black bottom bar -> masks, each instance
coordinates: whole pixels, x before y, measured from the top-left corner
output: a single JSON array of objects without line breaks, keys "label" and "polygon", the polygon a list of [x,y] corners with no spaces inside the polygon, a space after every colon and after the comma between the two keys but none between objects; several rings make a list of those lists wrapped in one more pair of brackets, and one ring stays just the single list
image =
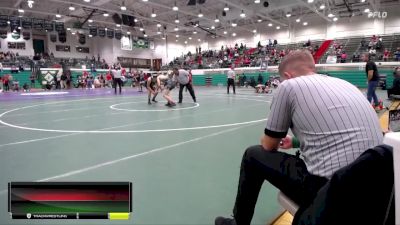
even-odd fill
[{"label": "black bottom bar", "polygon": [[79,219],[108,219],[108,213],[79,213],[79,216],[78,214]]}]

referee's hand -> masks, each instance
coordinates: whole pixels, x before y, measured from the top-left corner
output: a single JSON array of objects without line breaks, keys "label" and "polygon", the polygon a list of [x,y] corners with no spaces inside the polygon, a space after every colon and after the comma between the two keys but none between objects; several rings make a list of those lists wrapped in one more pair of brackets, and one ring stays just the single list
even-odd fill
[{"label": "referee's hand", "polygon": [[283,149],[291,149],[293,147],[292,142],[292,137],[289,135],[286,136],[286,137],[281,140],[280,144],[280,148]]}]

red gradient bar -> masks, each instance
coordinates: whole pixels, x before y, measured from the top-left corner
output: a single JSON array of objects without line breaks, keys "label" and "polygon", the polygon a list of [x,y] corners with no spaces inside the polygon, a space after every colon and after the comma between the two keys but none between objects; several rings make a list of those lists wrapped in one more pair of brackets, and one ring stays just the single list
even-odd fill
[{"label": "red gradient bar", "polygon": [[129,190],[96,190],[92,190],[54,189],[21,189],[13,193],[19,197],[27,201],[130,201]]}]

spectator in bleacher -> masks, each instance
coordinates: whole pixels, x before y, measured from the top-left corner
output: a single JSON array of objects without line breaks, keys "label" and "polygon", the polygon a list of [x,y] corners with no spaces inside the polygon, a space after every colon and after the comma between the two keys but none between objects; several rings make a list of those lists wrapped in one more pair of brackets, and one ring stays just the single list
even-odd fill
[{"label": "spectator in bleacher", "polygon": [[361,47],[364,47],[362,48],[366,47],[366,42],[365,38],[362,38],[361,43]]},{"label": "spectator in bleacher", "polygon": [[390,53],[388,49],[385,49],[384,53],[383,54],[383,59],[385,62],[388,61]]},{"label": "spectator in bleacher", "polygon": [[35,75],[32,73],[30,77],[31,87],[35,87]]},{"label": "spectator in bleacher", "polygon": [[374,42],[372,41],[370,41],[368,45],[368,50],[371,50],[374,46]]},{"label": "spectator in bleacher", "polygon": [[275,39],[274,38],[273,46],[276,47],[278,45],[278,41]]},{"label": "spectator in bleacher", "polygon": [[375,92],[379,82],[379,75],[377,67],[374,61],[372,61],[369,55],[370,54],[365,53],[364,55],[363,53],[363,61],[366,62],[366,72],[368,84],[367,97],[369,103],[373,100],[374,109],[375,108],[379,107],[379,101],[377,96]]},{"label": "spectator in bleacher", "polygon": [[400,61],[400,47],[399,46],[394,54],[395,56],[395,61]]},{"label": "spectator in bleacher", "polygon": [[[311,203],[319,191],[329,180],[336,171],[350,164],[368,149],[383,143],[383,137],[376,114],[365,99],[363,95],[356,87],[344,80],[320,75],[315,73],[315,65],[312,55],[307,51],[295,51],[287,56],[279,66],[279,73],[282,79],[285,79],[275,92],[264,133],[261,138],[261,145],[257,145],[247,148],[242,158],[238,188],[233,214],[233,218],[216,217],[215,225],[250,225],[261,187],[266,180],[279,189],[303,209]],[[277,150],[293,148],[291,136],[287,135],[290,128],[300,142],[300,149],[301,157]],[[331,91],[339,87],[342,91]]]},{"label": "spectator in bleacher", "polygon": [[345,63],[347,58],[347,55],[344,50],[341,55],[341,63]]},{"label": "spectator in bleacher", "polygon": [[400,97],[400,67],[396,67],[393,73],[394,78],[392,87],[389,89],[387,89],[387,92],[388,98],[391,98],[391,95],[399,95]]}]

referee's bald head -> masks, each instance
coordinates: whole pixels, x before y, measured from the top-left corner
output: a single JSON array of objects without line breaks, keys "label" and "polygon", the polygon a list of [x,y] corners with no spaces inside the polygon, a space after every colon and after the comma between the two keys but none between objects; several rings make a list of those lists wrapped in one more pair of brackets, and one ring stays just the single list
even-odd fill
[{"label": "referee's bald head", "polygon": [[304,75],[308,75],[316,73],[315,72],[315,65],[313,57],[309,51],[307,50],[296,50],[291,52],[285,57],[283,59],[279,65],[279,68],[278,68],[280,76],[285,79],[288,79]]}]

